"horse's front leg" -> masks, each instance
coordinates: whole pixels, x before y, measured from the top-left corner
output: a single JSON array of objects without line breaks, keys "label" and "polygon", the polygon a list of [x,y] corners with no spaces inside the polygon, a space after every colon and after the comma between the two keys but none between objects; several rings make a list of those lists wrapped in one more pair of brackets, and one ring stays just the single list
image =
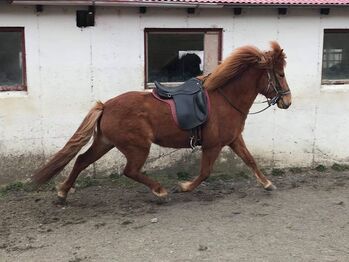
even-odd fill
[{"label": "horse's front leg", "polygon": [[200,174],[200,175],[196,177],[193,181],[188,181],[179,183],[182,192],[188,192],[194,190],[197,186],[201,184],[201,182],[208,178],[212,170],[213,166],[213,165],[219,154],[222,148],[221,146],[217,146],[217,147],[210,148],[206,148],[202,149],[201,169]]},{"label": "horse's front leg", "polygon": [[275,189],[277,188],[272,184],[272,182],[267,179],[262,173],[257,166],[257,165],[253,157],[248,150],[243,139],[241,133],[240,136],[235,140],[229,146],[245,163],[246,165],[252,169],[257,179],[263,186],[265,190],[271,191]]}]

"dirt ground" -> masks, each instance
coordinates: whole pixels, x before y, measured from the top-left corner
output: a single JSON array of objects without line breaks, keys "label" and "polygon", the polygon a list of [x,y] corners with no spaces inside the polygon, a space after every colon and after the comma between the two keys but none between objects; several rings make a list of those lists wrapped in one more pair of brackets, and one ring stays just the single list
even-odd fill
[{"label": "dirt ground", "polygon": [[[238,178],[216,177],[202,184],[194,193],[176,193],[174,189],[166,201],[159,201],[142,186],[124,181],[104,181],[81,188],[69,196],[69,200],[66,206],[55,205],[55,191],[27,192],[11,192],[0,198],[0,261],[36,261],[74,262],[82,261],[254,261],[349,261],[349,171],[337,172],[333,171],[321,172],[310,170],[299,173],[288,172],[281,175],[269,177],[279,189],[270,193],[265,191],[255,182],[254,178]],[[167,186],[171,188],[176,185],[174,179]]]}]

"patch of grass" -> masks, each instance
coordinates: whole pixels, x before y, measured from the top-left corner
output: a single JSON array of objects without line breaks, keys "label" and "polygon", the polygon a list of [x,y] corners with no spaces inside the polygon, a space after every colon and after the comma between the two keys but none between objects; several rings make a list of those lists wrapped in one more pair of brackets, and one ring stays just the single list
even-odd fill
[{"label": "patch of grass", "polygon": [[19,191],[23,189],[24,187],[24,183],[20,181],[17,181],[13,182],[5,186],[5,190],[8,191]]},{"label": "patch of grass", "polygon": [[99,185],[99,181],[98,180],[88,176],[86,177],[82,177],[77,180],[76,185],[77,188],[85,188],[93,186]]},{"label": "patch of grass", "polygon": [[343,164],[334,163],[331,167],[333,170],[340,172],[344,171],[349,170],[349,165]]},{"label": "patch of grass", "polygon": [[182,172],[177,172],[177,175],[176,173],[178,180],[189,180],[190,178],[190,174],[186,172],[180,171]]},{"label": "patch of grass", "polygon": [[327,169],[327,167],[321,164],[315,167],[315,169],[316,171],[321,172],[325,172]]},{"label": "patch of grass", "polygon": [[28,190],[25,191],[56,191],[56,181],[53,179],[42,185],[28,184]]},{"label": "patch of grass", "polygon": [[289,170],[290,172],[294,174],[298,174],[303,172],[303,169],[299,167],[291,167]]},{"label": "patch of grass", "polygon": [[263,174],[267,174],[268,172],[269,171],[265,168],[261,168],[260,170]]},{"label": "patch of grass", "polygon": [[220,180],[219,176],[217,175],[211,174],[205,181],[205,182],[212,183],[217,181]]},{"label": "patch of grass", "polygon": [[121,175],[117,173],[113,173],[109,175],[109,178],[113,180],[116,179],[120,178]]},{"label": "patch of grass", "polygon": [[271,175],[276,176],[281,176],[285,174],[285,171],[281,169],[275,168],[273,169],[272,170]]},{"label": "patch of grass", "polygon": [[[134,188],[142,185],[141,184],[123,175],[121,175],[117,173],[112,173],[114,174],[109,175],[109,177],[112,181],[115,184],[121,187],[128,188]],[[142,174],[151,178],[154,180],[158,181],[160,183],[164,186],[171,185],[173,181],[173,177],[172,179],[169,175],[154,173],[148,173],[144,171],[143,170]]]},{"label": "patch of grass", "polygon": [[181,179],[178,178],[178,173],[176,177],[175,175],[170,173],[166,174],[162,173],[158,173],[154,172],[156,173],[150,173],[146,175],[152,178],[152,179],[157,181],[165,187],[173,186],[173,185],[178,183],[178,180],[184,181],[185,180],[191,180],[191,178],[190,174],[183,172],[183,174],[179,176]]},{"label": "patch of grass", "polygon": [[32,186],[31,188],[30,184],[19,181],[14,181],[4,186],[0,187],[0,197],[2,197],[6,195],[10,192],[27,191],[25,192],[32,191]]},{"label": "patch of grass", "polygon": [[4,197],[7,193],[5,189],[4,191],[4,188],[0,188],[0,197]]},{"label": "patch of grass", "polygon": [[113,183],[118,185],[122,187],[128,188],[132,188],[140,184],[127,177],[123,175],[116,174],[108,176],[112,179],[112,181]]},{"label": "patch of grass", "polygon": [[243,171],[241,171],[233,175],[238,178],[248,179],[249,177],[250,176]]},{"label": "patch of grass", "polygon": [[209,177],[206,181],[209,182],[213,182],[221,180],[222,181],[228,181],[233,179],[235,175],[224,173],[220,173],[222,174],[213,174],[210,176]]}]

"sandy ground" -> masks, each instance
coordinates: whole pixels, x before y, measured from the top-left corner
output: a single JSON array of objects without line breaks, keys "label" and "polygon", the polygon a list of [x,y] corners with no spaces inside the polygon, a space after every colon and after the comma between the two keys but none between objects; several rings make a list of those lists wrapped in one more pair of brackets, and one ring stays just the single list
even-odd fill
[{"label": "sandy ground", "polygon": [[54,205],[55,193],[51,191],[31,192],[12,192],[0,198],[0,261],[56,261],[74,262],[81,261],[262,261],[349,261],[349,172],[327,172],[306,171],[296,174],[289,172],[281,176],[269,176],[279,189],[269,194],[258,186],[253,178],[243,179],[214,179],[201,185],[194,193],[171,193],[167,201],[159,201],[148,192],[143,186],[117,183],[105,181],[102,185],[83,188],[70,195],[67,206]]}]

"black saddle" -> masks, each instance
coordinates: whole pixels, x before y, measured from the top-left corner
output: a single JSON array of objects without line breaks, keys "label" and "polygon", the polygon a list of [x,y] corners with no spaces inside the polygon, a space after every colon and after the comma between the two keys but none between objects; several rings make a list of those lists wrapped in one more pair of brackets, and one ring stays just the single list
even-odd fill
[{"label": "black saddle", "polygon": [[155,90],[159,97],[166,99],[173,99],[175,105],[177,118],[180,128],[187,130],[192,130],[197,128],[207,121],[209,111],[208,108],[208,103],[207,99],[206,94],[202,86],[202,82],[196,78],[191,78],[184,83],[176,87],[167,87],[162,85],[156,81],[154,82],[155,86]]}]

